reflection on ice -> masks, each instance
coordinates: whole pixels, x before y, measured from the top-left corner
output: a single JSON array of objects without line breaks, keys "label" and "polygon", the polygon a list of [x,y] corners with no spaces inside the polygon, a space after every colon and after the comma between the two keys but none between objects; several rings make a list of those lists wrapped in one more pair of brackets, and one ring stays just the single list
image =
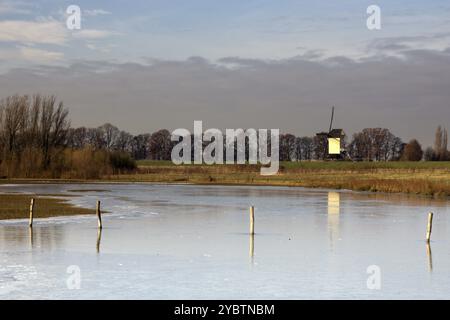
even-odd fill
[{"label": "reflection on ice", "polygon": [[97,231],[97,236],[96,249],[97,253],[100,253],[101,238],[102,234],[102,228],[98,228]]},{"label": "reflection on ice", "polygon": [[34,236],[33,233],[33,229],[30,225],[28,228],[30,243],[30,250],[33,249],[33,240]]},{"label": "reflection on ice", "polygon": [[331,249],[333,250],[335,246],[336,242],[339,238],[340,203],[340,193],[329,191],[328,194],[328,207],[327,205],[328,212],[328,228],[330,237],[330,241]]},{"label": "reflection on ice", "polygon": [[[48,185],[0,186],[0,191],[71,195],[76,189],[79,196],[68,199],[76,205],[93,208],[100,198],[106,212],[102,215],[104,231],[98,230],[95,215],[45,219],[35,219],[33,230],[28,229],[26,220],[0,222],[0,299],[31,298],[67,298],[215,299],[383,298],[450,298],[450,257],[449,253],[450,242],[448,202],[412,198],[405,196],[275,187],[229,186],[153,185],[143,184],[95,186],[89,185]],[[423,248],[424,215],[430,210],[439,213],[433,227],[433,260],[430,246]],[[383,273],[382,290],[375,292],[366,288],[368,265],[378,265]],[[67,290],[67,266],[78,265],[82,275],[81,290]],[[249,202],[257,207],[257,234],[248,238],[248,208]],[[257,241],[257,263],[255,263],[255,241]],[[424,266],[424,259],[428,259],[428,270]]]},{"label": "reflection on ice", "polygon": [[433,270],[433,269],[432,252],[430,243],[428,242],[426,242],[426,249],[428,260],[428,267],[430,272],[434,271]]},{"label": "reflection on ice", "polygon": [[249,255],[251,264],[253,265],[254,261],[254,239],[255,235],[254,234],[250,234],[249,237]]}]

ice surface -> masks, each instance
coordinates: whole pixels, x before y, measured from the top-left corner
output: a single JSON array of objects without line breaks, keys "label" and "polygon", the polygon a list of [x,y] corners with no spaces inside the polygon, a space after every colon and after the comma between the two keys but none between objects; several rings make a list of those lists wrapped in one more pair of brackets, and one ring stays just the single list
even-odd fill
[{"label": "ice surface", "polygon": [[[103,216],[103,230],[99,235],[95,215],[35,219],[33,230],[29,230],[26,219],[0,221],[0,299],[300,299],[360,298],[365,299],[420,298],[450,298],[450,223],[448,202],[394,195],[380,195],[295,188],[129,184],[75,185],[1,185],[0,192],[42,193],[79,196],[68,199],[76,205],[94,208],[97,200],[102,200],[102,207],[109,212]],[[378,265],[381,271],[381,290],[370,290],[367,286],[369,265]],[[428,211],[436,212],[431,247],[427,248],[424,241]],[[80,289],[70,289],[67,284],[72,274],[66,271],[73,265],[80,267]],[[248,234],[250,204],[255,206],[255,235],[252,239]]]}]

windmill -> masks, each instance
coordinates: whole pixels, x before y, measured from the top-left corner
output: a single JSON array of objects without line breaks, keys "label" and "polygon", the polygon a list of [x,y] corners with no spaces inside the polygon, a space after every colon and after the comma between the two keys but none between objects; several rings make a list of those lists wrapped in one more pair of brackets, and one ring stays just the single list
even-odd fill
[{"label": "windmill", "polygon": [[329,159],[341,159],[345,156],[344,145],[343,145],[345,134],[343,129],[333,129],[334,111],[334,107],[333,105],[332,110],[330,124],[328,132],[320,132],[315,135],[321,140],[326,141],[327,157]]}]

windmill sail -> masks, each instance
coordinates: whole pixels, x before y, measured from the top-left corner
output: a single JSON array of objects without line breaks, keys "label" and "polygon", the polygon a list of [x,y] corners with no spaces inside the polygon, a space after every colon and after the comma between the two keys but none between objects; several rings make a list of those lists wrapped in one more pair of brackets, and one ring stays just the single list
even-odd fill
[{"label": "windmill sail", "polygon": [[332,128],[333,121],[334,117],[334,107],[333,105],[332,110],[331,120],[330,122],[329,131],[327,132],[331,132]]}]

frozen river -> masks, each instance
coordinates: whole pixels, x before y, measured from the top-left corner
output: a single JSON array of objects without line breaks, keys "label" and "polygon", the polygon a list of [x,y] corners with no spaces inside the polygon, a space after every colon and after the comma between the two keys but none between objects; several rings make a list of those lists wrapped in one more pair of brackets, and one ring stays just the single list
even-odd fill
[{"label": "frozen river", "polygon": [[[274,187],[209,186],[131,184],[61,185],[0,185],[0,192],[77,195],[68,199],[77,205],[94,208],[97,200],[101,200],[104,209],[110,212],[103,215],[103,230],[99,235],[95,215],[40,219],[35,219],[33,230],[29,230],[26,220],[0,221],[0,299],[296,299],[360,299],[450,298],[450,202],[404,196]],[[431,245],[424,242],[428,211],[435,212]],[[249,205],[255,205],[255,236],[249,236]]]}]

